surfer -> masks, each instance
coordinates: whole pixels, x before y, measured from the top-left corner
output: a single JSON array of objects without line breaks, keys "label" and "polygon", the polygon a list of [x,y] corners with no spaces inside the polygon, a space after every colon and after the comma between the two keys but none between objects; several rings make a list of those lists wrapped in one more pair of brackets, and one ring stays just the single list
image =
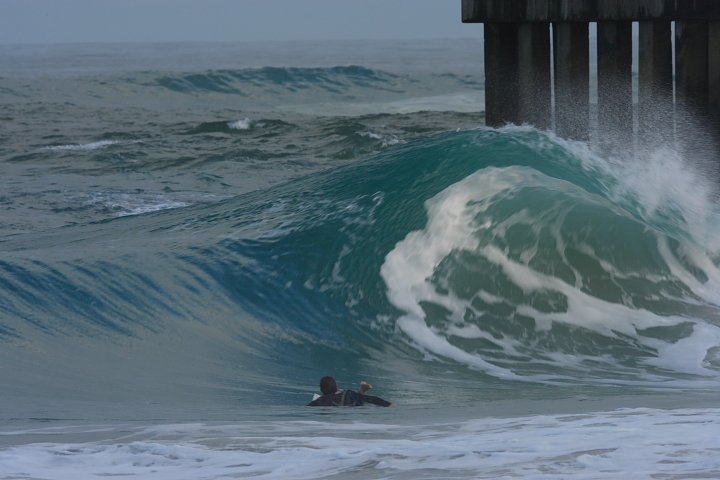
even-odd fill
[{"label": "surfer", "polygon": [[385,407],[390,407],[392,403],[375,396],[365,395],[373,386],[363,380],[360,383],[359,393],[353,390],[339,390],[335,379],[331,376],[324,376],[320,382],[320,388],[322,395],[315,395],[315,398],[306,406],[361,406],[368,403]]}]

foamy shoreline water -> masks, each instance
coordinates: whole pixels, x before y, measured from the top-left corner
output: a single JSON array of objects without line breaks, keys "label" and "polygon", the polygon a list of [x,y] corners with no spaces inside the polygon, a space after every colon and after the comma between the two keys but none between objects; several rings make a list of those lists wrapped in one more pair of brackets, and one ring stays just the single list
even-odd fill
[{"label": "foamy shoreline water", "polygon": [[[190,479],[253,478],[297,479],[326,478],[414,478],[571,478],[594,479],[617,478],[654,478],[659,475],[710,478],[720,470],[720,461],[716,453],[720,447],[720,409],[673,409],[634,408],[579,414],[532,415],[516,417],[482,417],[444,422],[395,422],[396,408],[357,415],[347,409],[319,412],[299,420],[262,420],[227,423],[186,423],[145,426],[105,425],[49,427],[0,432],[5,447],[0,450],[0,474],[10,478],[81,479],[120,475],[132,478]],[[45,439],[42,443],[32,443],[35,436]],[[26,439],[13,445],[12,438]]]}]

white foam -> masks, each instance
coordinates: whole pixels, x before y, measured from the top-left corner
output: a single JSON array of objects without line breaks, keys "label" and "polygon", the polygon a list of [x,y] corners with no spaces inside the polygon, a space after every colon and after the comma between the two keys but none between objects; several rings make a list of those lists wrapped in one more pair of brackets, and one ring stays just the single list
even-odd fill
[{"label": "white foam", "polygon": [[[427,280],[445,257],[455,249],[471,250],[477,248],[478,243],[473,234],[473,220],[476,215],[488,206],[487,202],[498,192],[511,187],[510,180],[497,178],[496,169],[487,169],[484,176],[473,175],[445,190],[426,203],[428,214],[428,223],[425,229],[409,233],[386,257],[381,269],[381,275],[389,289],[388,294],[390,301],[397,307],[419,318],[424,318],[424,313],[417,299],[434,295],[434,288]],[[471,182],[476,184],[466,189]]]},{"label": "white foam", "polygon": [[110,146],[129,142],[124,142],[112,140],[103,140],[101,141],[94,142],[83,144],[69,144],[65,145],[53,146],[44,147],[44,149],[54,151],[90,151],[105,148]]},{"label": "white foam", "polygon": [[219,200],[226,197],[203,193],[197,193],[179,192],[173,195],[145,192],[111,192],[93,192],[84,199],[85,204],[95,206],[99,205],[113,211],[115,216],[119,217],[144,214],[158,211],[186,207],[198,203]]},{"label": "white foam", "polygon": [[[462,422],[440,423],[416,421],[409,425],[353,421],[341,423],[329,418],[324,421],[263,420],[225,425],[197,424],[162,426],[140,430],[130,427],[96,442],[12,444],[0,450],[0,476],[4,478],[41,478],[49,480],[86,480],[118,476],[134,479],[180,480],[246,478],[299,480],[334,477],[365,478],[533,478],[537,479],[678,478],[716,478],[720,463],[717,453],[720,448],[720,409],[690,409],[664,410],[643,408],[567,415],[542,415],[508,418],[465,418]],[[34,432],[34,439],[54,438]],[[124,436],[136,441],[123,441]]]},{"label": "white foam", "polygon": [[637,330],[651,327],[676,325],[687,320],[679,317],[662,317],[646,310],[629,308],[623,305],[604,301],[587,294],[557,278],[537,272],[526,266],[511,260],[495,246],[485,246],[482,251],[487,259],[501,267],[506,275],[526,292],[549,290],[560,292],[567,298],[567,311],[563,313],[543,313],[527,305],[518,306],[518,311],[537,319],[546,319],[579,326],[593,330],[609,337],[616,337],[616,332],[633,336],[637,335]]},{"label": "white foam", "polygon": [[718,371],[718,365],[713,365],[708,362],[708,355],[714,347],[720,346],[720,329],[703,323],[697,323],[693,325],[694,334],[673,343],[663,343],[658,345],[659,353],[657,357],[649,358],[643,361],[647,364],[674,371],[701,376],[707,376],[709,370]]},{"label": "white foam", "polygon": [[383,135],[370,131],[365,132],[361,132],[360,135],[366,137],[381,141],[383,148],[403,143],[405,142],[394,135]]},{"label": "white foam", "polygon": [[479,356],[467,352],[458,347],[454,346],[443,337],[430,329],[421,318],[414,316],[406,315],[397,320],[397,326],[410,337],[421,348],[426,349],[433,353],[447,358],[451,358],[459,362],[482,371],[497,378],[517,380],[524,380],[509,370],[490,363]]},{"label": "white foam", "polygon": [[228,127],[231,129],[242,130],[249,130],[252,126],[253,122],[248,117],[234,121],[228,123]]},{"label": "white foam", "polygon": [[[479,246],[474,236],[474,219],[478,213],[487,208],[489,200],[498,192],[511,188],[516,177],[511,173],[502,179],[496,169],[488,169],[483,176],[473,175],[443,191],[426,204],[429,220],[426,229],[409,233],[387,256],[381,268],[381,275],[388,287],[388,297],[396,307],[408,313],[397,320],[397,326],[419,346],[432,352],[474,367],[501,378],[518,378],[513,372],[490,363],[476,355],[470,354],[451,344],[442,336],[430,330],[424,321],[425,315],[420,302],[430,301],[444,306],[453,312],[463,312],[469,305],[450,294],[439,294],[428,280],[443,259],[454,250],[474,250]],[[479,228],[489,228],[488,224]],[[474,184],[466,189],[468,183]]]},{"label": "white foam", "polygon": [[93,205],[99,204],[116,212],[115,216],[127,216],[136,215],[169,209],[184,207],[191,205],[188,202],[172,200],[161,195],[153,194],[145,194],[114,192],[97,192],[92,194],[86,203]]},{"label": "white foam", "polygon": [[716,305],[720,305],[720,270],[705,253],[689,246],[684,246],[683,249],[687,259],[691,260],[694,265],[700,266],[708,276],[708,281],[702,282],[697,279],[692,273],[688,271],[670,250],[668,243],[665,239],[659,237],[657,242],[658,246],[658,250],[661,256],[674,276],[682,281],[690,290],[701,298]]},{"label": "white foam", "polygon": [[[677,372],[697,374],[717,378],[718,372],[708,368],[704,360],[708,350],[720,343],[720,330],[697,319],[657,314],[650,311],[600,299],[584,292],[580,281],[570,284],[559,278],[535,270],[526,263],[535,255],[532,247],[520,256],[524,263],[511,259],[505,251],[492,244],[478,245],[478,231],[487,230],[500,239],[510,224],[527,217],[526,213],[518,212],[510,217],[515,221],[497,222],[486,214],[488,207],[498,195],[510,196],[517,187],[543,188],[554,191],[572,191],[573,185],[561,180],[545,177],[531,169],[523,167],[486,168],[449,187],[426,203],[428,222],[424,229],[409,233],[387,256],[380,272],[388,288],[388,298],[393,305],[406,313],[397,320],[397,326],[419,349],[454,360],[501,378],[518,378],[516,373],[488,362],[478,354],[467,352],[449,342],[446,335],[480,338],[478,332],[464,324],[464,312],[475,311],[469,300],[457,298],[451,289],[439,292],[431,279],[443,260],[456,251],[467,250],[498,266],[509,280],[527,294],[545,291],[557,292],[565,298],[568,307],[563,311],[544,312],[528,304],[515,304],[508,300],[518,314],[533,318],[538,331],[549,330],[555,322],[593,331],[610,338],[617,338],[621,335],[634,338],[636,342],[658,352],[658,358],[645,363]],[[641,335],[639,331],[653,327],[668,327],[689,322],[697,327],[690,336],[672,344]],[[708,298],[718,299],[711,285],[702,285],[679,265],[669,262],[673,255],[660,249],[674,275]],[[441,329],[427,326],[422,305],[428,303],[439,305],[449,310],[449,327]],[[559,352],[538,352],[542,357],[554,359],[559,367],[575,368],[586,358],[580,355],[563,355]],[[483,337],[502,347],[508,355],[515,354],[513,342],[508,338]],[[593,359],[628,373],[628,368],[620,365],[610,357]],[[545,381],[547,376],[535,375],[523,379]],[[489,298],[493,304],[502,301],[495,294]],[[645,380],[659,378],[645,372]],[[487,297],[487,293],[479,292],[479,298]],[[683,347],[690,351],[681,353]],[[603,382],[613,379],[598,379]]]}]

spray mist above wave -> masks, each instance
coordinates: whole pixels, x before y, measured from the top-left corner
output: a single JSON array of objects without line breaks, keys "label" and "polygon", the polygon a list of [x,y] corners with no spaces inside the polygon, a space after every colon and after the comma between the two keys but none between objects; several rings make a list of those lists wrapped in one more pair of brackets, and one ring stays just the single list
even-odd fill
[{"label": "spray mist above wave", "polygon": [[[434,356],[451,359],[500,378],[536,381],[588,381],[606,383],[715,385],[720,374],[720,293],[720,271],[713,259],[714,245],[705,243],[705,232],[715,229],[715,210],[705,190],[684,188],[696,180],[691,169],[681,168],[680,159],[662,151],[656,153],[659,164],[616,164],[600,157],[584,146],[549,137],[535,145],[540,149],[561,146],[575,156],[581,168],[563,175],[550,169],[543,173],[528,166],[484,167],[426,201],[427,226],[408,234],[387,256],[381,270],[390,302],[403,313],[396,324],[415,346]],[[533,138],[514,127],[504,131],[528,141]],[[672,177],[677,188],[667,188]]]}]

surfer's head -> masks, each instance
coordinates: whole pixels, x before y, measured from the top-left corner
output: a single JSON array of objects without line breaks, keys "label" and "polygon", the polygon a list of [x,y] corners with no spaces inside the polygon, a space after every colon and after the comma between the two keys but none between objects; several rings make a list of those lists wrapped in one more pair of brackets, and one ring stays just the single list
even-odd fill
[{"label": "surfer's head", "polygon": [[323,394],[334,394],[338,389],[336,382],[334,378],[330,376],[323,376],[320,382],[320,389]]}]

